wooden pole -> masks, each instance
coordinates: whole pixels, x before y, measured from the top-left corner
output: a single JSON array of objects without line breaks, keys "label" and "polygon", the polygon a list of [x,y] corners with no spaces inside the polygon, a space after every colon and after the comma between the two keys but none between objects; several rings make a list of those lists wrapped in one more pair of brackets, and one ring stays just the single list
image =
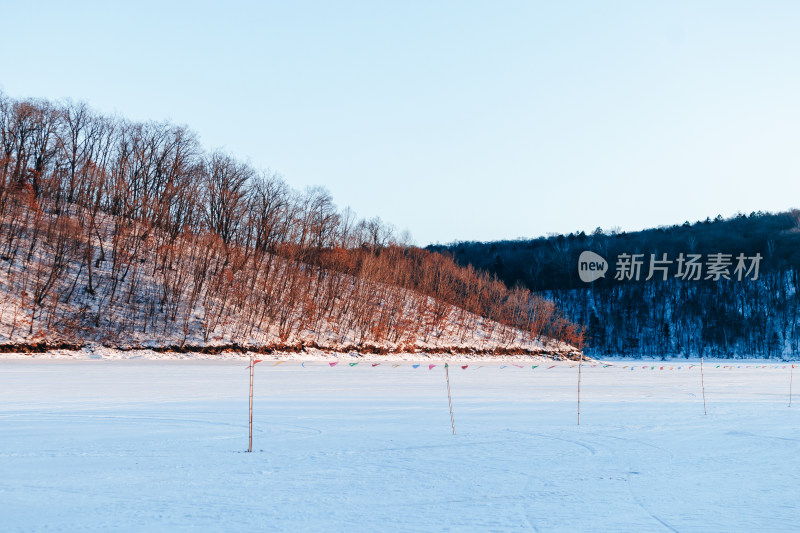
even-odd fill
[{"label": "wooden pole", "polygon": [[578,389],[578,425],[580,425],[580,392],[581,378],[582,362],[583,356],[581,351],[580,357],[579,364]]},{"label": "wooden pole", "polygon": [[447,384],[448,399],[450,412],[452,430],[454,436],[456,433],[454,422],[453,410],[452,405],[450,385],[449,378],[449,367],[448,363],[445,363],[446,378]]},{"label": "wooden pole", "polygon": [[252,439],[253,417],[253,390],[254,368],[254,358],[251,354],[250,361],[250,376],[249,399],[249,443],[248,452],[252,452]]},{"label": "wooden pole", "polygon": [[704,415],[707,415],[706,400],[704,385],[704,379],[703,362],[703,358],[701,354],[701,382],[703,398],[704,408]]}]

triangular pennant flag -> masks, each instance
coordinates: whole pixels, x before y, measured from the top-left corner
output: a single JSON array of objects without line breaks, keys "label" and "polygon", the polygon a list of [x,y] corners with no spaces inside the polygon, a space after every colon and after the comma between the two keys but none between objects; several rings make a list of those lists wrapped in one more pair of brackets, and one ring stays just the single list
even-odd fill
[{"label": "triangular pennant flag", "polygon": [[504,365],[499,368],[502,369],[503,369],[507,367],[507,365]]},{"label": "triangular pennant flag", "polygon": [[372,366],[373,367],[379,366],[381,364],[379,363],[373,363]]},{"label": "triangular pennant flag", "polygon": [[461,366],[462,369],[465,370],[468,368],[468,365],[465,365]]},{"label": "triangular pennant flag", "polygon": [[521,365],[514,364],[512,365],[518,368],[523,368],[523,366]]},{"label": "triangular pennant flag", "polygon": [[532,370],[534,370],[540,365],[532,365]]},{"label": "triangular pennant flag", "polygon": [[279,361],[275,362],[272,366],[277,366],[285,362],[283,361]]},{"label": "triangular pennant flag", "polygon": [[412,367],[416,369],[417,368],[421,365],[419,364],[413,364]]},{"label": "triangular pennant flag", "polygon": [[400,366],[400,364],[394,364],[393,363],[392,368],[396,368]]},{"label": "triangular pennant flag", "polygon": [[329,362],[329,365],[332,367],[337,365],[338,363],[338,361],[334,361],[336,362]]},{"label": "triangular pennant flag", "polygon": [[436,366],[438,365],[432,364],[427,365],[429,366],[429,370],[431,370]]},{"label": "triangular pennant flag", "polygon": [[547,368],[549,369],[555,368],[555,366],[557,365],[553,365],[549,367]]},{"label": "triangular pennant flag", "polygon": [[348,366],[352,367],[357,365],[359,363],[357,362],[352,362],[348,364],[350,365]]}]

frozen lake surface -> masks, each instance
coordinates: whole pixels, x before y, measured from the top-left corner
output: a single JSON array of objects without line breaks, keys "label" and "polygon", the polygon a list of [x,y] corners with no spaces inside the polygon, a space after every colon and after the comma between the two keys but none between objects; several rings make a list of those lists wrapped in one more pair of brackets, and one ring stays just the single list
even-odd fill
[{"label": "frozen lake surface", "polygon": [[718,368],[708,364],[705,375],[708,415],[703,413],[699,368],[649,369],[584,365],[582,376],[581,426],[576,425],[577,368],[561,363],[554,369],[472,364],[465,371],[453,364],[450,372],[457,436],[452,436],[443,366],[340,365],[262,362],[255,370],[254,454],[247,450],[248,372],[243,361],[60,360],[0,359],[0,531],[65,531],[800,531],[800,405],[788,407],[789,370],[771,365],[767,368]]}]

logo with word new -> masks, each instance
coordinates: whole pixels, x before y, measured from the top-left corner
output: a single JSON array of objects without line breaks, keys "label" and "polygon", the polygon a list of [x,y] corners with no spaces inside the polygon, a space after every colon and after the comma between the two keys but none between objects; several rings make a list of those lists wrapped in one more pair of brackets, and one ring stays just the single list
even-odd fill
[{"label": "logo with word new", "polygon": [[[691,281],[717,281],[726,280],[731,281],[758,280],[762,257],[760,253],[750,256],[740,253],[736,255],[728,253],[696,254],[679,253],[677,257],[672,260],[666,252],[659,257],[655,254],[633,253],[620,253],[616,257],[614,281],[639,281],[644,277],[645,282],[657,277],[664,281],[670,278]],[[580,278],[583,282],[590,283],[604,277],[609,268],[608,262],[599,254],[589,251],[580,253],[578,269]]]},{"label": "logo with word new", "polygon": [[578,271],[580,278],[583,282],[589,283],[601,278],[605,277],[605,274],[608,270],[608,262],[600,255],[591,251],[583,251],[579,257],[579,266]]}]

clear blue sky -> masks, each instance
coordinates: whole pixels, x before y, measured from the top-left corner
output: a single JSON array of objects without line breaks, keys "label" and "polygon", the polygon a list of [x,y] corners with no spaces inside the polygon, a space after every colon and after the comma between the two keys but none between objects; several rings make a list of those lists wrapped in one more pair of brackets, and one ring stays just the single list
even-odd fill
[{"label": "clear blue sky", "polygon": [[194,128],[207,148],[223,148],[259,167],[278,171],[295,188],[318,184],[327,187],[340,207],[350,206],[363,217],[378,216],[413,235],[417,243],[499,239],[615,227],[627,230],[745,212],[800,207],[800,2],[790,1],[466,2],[424,1],[302,2],[8,2],[0,8],[3,48],[0,58],[0,86],[9,96],[83,99],[98,110],[137,119],[171,120]]}]

